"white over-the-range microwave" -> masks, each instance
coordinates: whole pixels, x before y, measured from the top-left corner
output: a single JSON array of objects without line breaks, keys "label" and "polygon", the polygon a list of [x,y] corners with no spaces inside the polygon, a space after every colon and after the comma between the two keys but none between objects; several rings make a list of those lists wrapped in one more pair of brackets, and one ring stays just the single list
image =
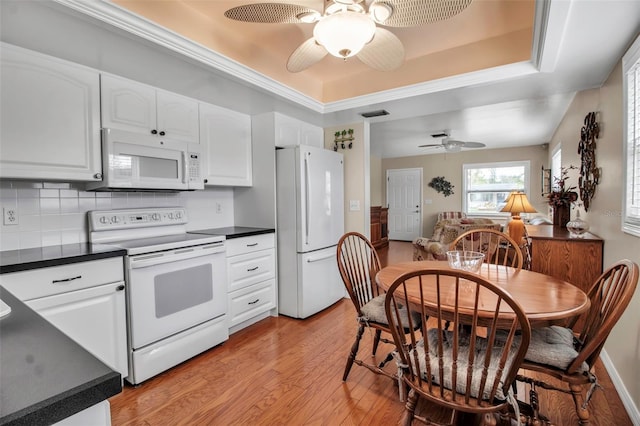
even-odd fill
[{"label": "white over-the-range microwave", "polygon": [[93,182],[87,183],[87,190],[102,191],[183,191],[204,189],[204,183],[202,175],[202,158],[201,149],[199,144],[185,142],[155,135],[147,135],[114,129],[102,129],[102,140],[103,178],[101,182]]}]

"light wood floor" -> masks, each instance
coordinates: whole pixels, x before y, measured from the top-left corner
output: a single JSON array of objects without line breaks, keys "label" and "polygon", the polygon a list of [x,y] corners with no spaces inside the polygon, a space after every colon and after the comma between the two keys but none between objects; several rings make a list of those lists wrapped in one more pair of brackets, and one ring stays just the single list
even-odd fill
[{"label": "light wood floor", "polygon": [[[113,425],[386,425],[398,423],[403,411],[403,405],[398,399],[397,387],[388,378],[375,375],[363,368],[354,365],[347,381],[343,383],[341,379],[347,354],[355,336],[356,326],[354,309],[349,300],[344,300],[306,320],[298,320],[286,317],[268,318],[231,336],[228,341],[135,387],[126,385],[122,393],[110,398]],[[603,366],[599,362],[596,373],[605,390],[596,392],[591,402],[594,426],[623,426],[632,424]],[[558,426],[577,425],[570,395],[546,394],[541,388],[540,401],[546,415]],[[383,264],[411,260],[411,244],[391,241],[389,249],[379,251]],[[361,355],[371,348],[371,334],[366,334],[361,346]],[[382,358],[389,348],[381,347],[378,352]],[[421,403],[419,410],[433,409]]]}]

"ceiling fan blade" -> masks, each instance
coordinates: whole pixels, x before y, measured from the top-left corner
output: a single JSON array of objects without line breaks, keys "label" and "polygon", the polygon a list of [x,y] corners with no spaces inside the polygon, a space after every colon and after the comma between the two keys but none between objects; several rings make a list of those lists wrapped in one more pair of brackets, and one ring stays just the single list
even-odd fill
[{"label": "ceiling fan blade", "polygon": [[487,146],[483,143],[477,142],[464,142],[463,148],[480,148],[485,147]]},{"label": "ceiling fan blade", "polygon": [[386,26],[395,27],[408,27],[417,26],[442,20],[451,18],[461,12],[471,4],[472,0],[376,0],[371,4],[381,3],[391,6],[392,12],[390,16],[381,24]]},{"label": "ceiling fan blade", "polygon": [[324,58],[328,52],[324,47],[316,43],[315,39],[312,37],[301,44],[290,56],[287,63],[287,70],[294,73],[302,71]]},{"label": "ceiling fan blade", "polygon": [[314,13],[319,14],[315,10],[300,5],[284,3],[256,3],[239,6],[229,9],[224,14],[227,18],[246,22],[269,23],[299,23],[303,22],[297,17],[303,14]]},{"label": "ceiling fan blade", "polygon": [[443,147],[443,145],[441,144],[428,144],[424,145],[420,145],[417,147]]},{"label": "ceiling fan blade", "polygon": [[404,62],[404,48],[402,43],[399,38],[389,31],[383,28],[377,27],[373,38],[356,56],[365,64],[370,67],[380,71],[390,71],[399,67]]}]

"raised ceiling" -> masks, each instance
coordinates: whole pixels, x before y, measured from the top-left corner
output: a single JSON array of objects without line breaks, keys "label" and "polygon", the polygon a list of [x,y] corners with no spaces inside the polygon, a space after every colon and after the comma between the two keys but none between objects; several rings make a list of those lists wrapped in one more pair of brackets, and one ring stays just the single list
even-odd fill
[{"label": "raised ceiling", "polygon": [[[456,139],[486,143],[487,149],[544,144],[550,142],[576,91],[600,87],[640,30],[640,1],[616,0],[474,0],[466,10],[449,20],[407,29],[388,28],[402,40],[406,50],[406,64],[391,73],[370,70],[356,59],[344,61],[329,56],[301,73],[286,72],[287,59],[297,46],[311,36],[313,26],[305,24],[264,24],[237,22],[224,18],[223,11],[251,1],[202,0],[53,0],[134,35],[157,44],[211,68],[214,73],[242,83],[249,91],[238,95],[243,105],[221,98],[222,105],[251,114],[266,112],[267,105],[253,102],[251,92],[258,90],[275,101],[270,108],[329,127],[362,121],[361,112],[386,109],[390,115],[370,119],[370,152],[383,158],[438,153],[417,146],[438,141],[429,138],[429,134],[446,130]],[[301,0],[294,3],[322,10],[322,0]]]},{"label": "raised ceiling", "polygon": [[[531,56],[534,24],[534,0],[474,0],[471,5],[453,18],[431,24],[408,28],[387,28],[399,37],[405,48],[405,62],[399,69],[387,72],[376,71],[367,67],[356,58],[344,60],[328,55],[320,62],[299,73],[287,72],[286,65],[289,55],[303,42],[312,36],[313,24],[282,24],[241,22],[226,18],[223,13],[232,7],[261,1],[241,0],[225,1],[181,0],[151,1],[147,0],[113,0],[122,7],[221,54],[322,103],[328,103],[471,72],[529,60]],[[279,2],[299,4],[323,12],[323,0],[278,0]]]}]

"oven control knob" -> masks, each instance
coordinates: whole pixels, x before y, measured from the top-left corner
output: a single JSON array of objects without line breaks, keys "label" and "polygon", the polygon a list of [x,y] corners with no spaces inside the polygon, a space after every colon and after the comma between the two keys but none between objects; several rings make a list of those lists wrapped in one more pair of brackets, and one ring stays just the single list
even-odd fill
[{"label": "oven control knob", "polygon": [[154,213],[151,215],[151,219],[155,221],[159,221],[161,219],[161,215],[158,213]]},{"label": "oven control knob", "polygon": [[105,224],[109,223],[109,219],[105,216],[101,216],[103,217],[100,217],[99,221],[101,222],[99,223]]},{"label": "oven control knob", "polygon": [[182,217],[182,213],[179,211],[178,210],[175,214],[175,218],[177,219],[181,219]]},{"label": "oven control knob", "polygon": [[120,220],[117,216],[113,216],[111,219],[111,222],[116,224],[120,222]]}]

